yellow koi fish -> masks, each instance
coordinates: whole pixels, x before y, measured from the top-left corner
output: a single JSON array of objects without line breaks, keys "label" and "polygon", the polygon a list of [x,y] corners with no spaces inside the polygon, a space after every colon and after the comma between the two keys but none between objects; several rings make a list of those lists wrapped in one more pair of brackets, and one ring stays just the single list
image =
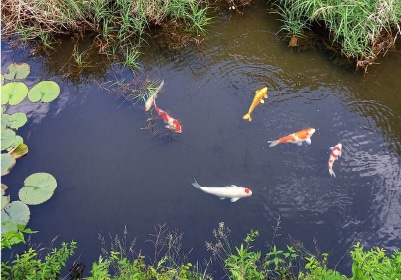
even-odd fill
[{"label": "yellow koi fish", "polygon": [[251,120],[252,121],[251,115],[255,108],[259,103],[264,103],[264,99],[262,98],[268,98],[268,94],[267,93],[268,89],[269,88],[265,87],[261,89],[260,89],[255,92],[255,95],[248,111],[248,113],[243,116],[244,121],[245,120],[248,119],[250,123]]}]

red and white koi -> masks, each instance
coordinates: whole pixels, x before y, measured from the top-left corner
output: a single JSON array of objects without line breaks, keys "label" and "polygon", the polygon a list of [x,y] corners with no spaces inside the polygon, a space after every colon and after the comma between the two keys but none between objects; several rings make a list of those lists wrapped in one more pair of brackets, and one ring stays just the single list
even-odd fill
[{"label": "red and white koi", "polygon": [[281,143],[291,143],[296,144],[300,147],[304,141],[305,142],[309,145],[311,144],[311,138],[313,134],[317,131],[313,128],[307,128],[305,129],[291,134],[273,141],[268,141],[268,143],[270,143],[269,147],[272,147],[277,145]]},{"label": "red and white koi", "polygon": [[333,165],[334,161],[338,159],[341,155],[342,151],[342,144],[340,143],[333,147],[330,147],[331,151],[328,163],[328,170],[330,175],[335,178],[336,176],[333,170]]},{"label": "red and white koi", "polygon": [[172,117],[167,113],[158,107],[157,106],[154,100],[154,106],[156,111],[166,124],[166,126],[164,127],[168,128],[177,133],[182,133],[182,127],[178,120],[177,120]]},{"label": "red and white koi", "polygon": [[234,202],[238,200],[243,197],[247,197],[252,195],[252,191],[248,188],[244,187],[239,187],[234,185],[219,187],[201,187],[196,180],[194,178],[195,182],[191,184],[197,188],[205,192],[219,197],[220,199],[231,198],[229,201]]},{"label": "red and white koi", "polygon": [[154,104],[155,100],[156,99],[158,94],[162,88],[164,84],[164,79],[160,84],[155,90],[148,98],[145,103],[145,111],[151,110],[150,109],[153,104]]}]

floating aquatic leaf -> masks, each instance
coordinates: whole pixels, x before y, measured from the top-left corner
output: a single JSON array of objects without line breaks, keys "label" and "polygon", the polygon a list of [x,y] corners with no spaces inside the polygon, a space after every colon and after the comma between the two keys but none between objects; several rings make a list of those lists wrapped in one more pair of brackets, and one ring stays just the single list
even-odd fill
[{"label": "floating aquatic leaf", "polygon": [[7,205],[10,201],[10,195],[5,196],[5,191],[7,188],[7,186],[3,184],[1,184],[1,210],[3,210],[6,205],[7,207]]},{"label": "floating aquatic leaf", "polygon": [[1,129],[5,129],[9,124],[9,116],[11,115],[6,114],[2,114],[1,117]]},{"label": "floating aquatic leaf", "polygon": [[7,149],[9,147],[14,143],[16,136],[15,132],[13,130],[6,128],[8,129],[2,129],[1,132],[1,150]]},{"label": "floating aquatic leaf", "polygon": [[30,211],[28,206],[24,203],[20,201],[14,201],[10,203],[1,211],[1,219],[2,223],[1,232],[2,234],[10,230],[16,230],[18,229],[17,225],[21,225],[26,226],[29,221],[30,217]]},{"label": "floating aquatic leaf", "polygon": [[15,158],[11,155],[7,153],[2,153],[1,156],[1,176],[7,175],[16,163],[16,162]]},{"label": "floating aquatic leaf", "polygon": [[9,80],[16,79],[23,79],[27,77],[29,75],[30,71],[30,66],[26,63],[19,64],[15,63],[11,63],[7,68],[9,71],[9,73],[5,74],[4,73],[4,78]]},{"label": "floating aquatic leaf", "polygon": [[28,153],[29,150],[27,145],[22,143],[23,144],[20,144],[11,151],[9,153],[16,159],[20,158],[24,156]]},{"label": "floating aquatic leaf", "polygon": [[5,105],[1,105],[1,114],[5,113],[6,109]]},{"label": "floating aquatic leaf", "polygon": [[28,87],[22,82],[11,82],[2,86],[1,91],[1,105],[9,103],[10,105],[14,105],[18,104],[24,100],[28,93]]},{"label": "floating aquatic leaf", "polygon": [[18,112],[9,116],[9,123],[8,125],[10,128],[17,129],[21,127],[26,124],[27,120],[27,118],[26,113],[22,112]]},{"label": "floating aquatic leaf", "polygon": [[24,182],[24,186],[19,191],[19,199],[29,205],[35,205],[40,204],[46,201],[52,197],[57,186],[57,182],[55,178],[51,174],[47,173],[35,173],[26,178]]},{"label": "floating aquatic leaf", "polygon": [[47,103],[52,101],[57,98],[60,92],[60,88],[58,84],[56,82],[52,81],[42,81],[37,84],[30,90],[28,94],[28,99],[29,97],[30,101],[35,102],[41,101]]},{"label": "floating aquatic leaf", "polygon": [[12,145],[9,146],[6,150],[9,152],[13,150],[18,146],[21,144],[23,144],[23,138],[21,136],[17,135],[16,135],[15,139]]},{"label": "floating aquatic leaf", "polygon": [[4,84],[4,75],[1,75],[1,86],[5,85]]}]

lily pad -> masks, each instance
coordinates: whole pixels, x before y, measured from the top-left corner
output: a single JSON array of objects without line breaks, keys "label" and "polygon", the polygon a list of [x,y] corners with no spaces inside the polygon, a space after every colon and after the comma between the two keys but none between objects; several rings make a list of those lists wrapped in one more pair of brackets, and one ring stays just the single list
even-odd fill
[{"label": "lily pad", "polygon": [[10,154],[16,159],[20,158],[26,155],[29,151],[28,147],[27,145],[22,143],[23,144],[19,144]]},{"label": "lily pad", "polygon": [[24,203],[20,201],[14,201],[10,203],[1,211],[1,219],[2,223],[1,232],[2,234],[10,230],[16,230],[18,229],[17,225],[21,225],[26,226],[29,221],[30,217],[30,211],[28,206]]},{"label": "lily pad", "polygon": [[7,186],[3,184],[1,184],[1,210],[3,210],[5,206],[7,206],[10,201],[10,195],[5,196],[5,191],[7,188]]},{"label": "lily pad", "polygon": [[29,91],[28,96],[31,102],[36,102],[41,101],[47,103],[52,101],[57,98],[60,93],[60,88],[58,84],[56,82],[52,81],[42,81],[37,84]]},{"label": "lily pad", "polygon": [[18,112],[9,116],[9,123],[8,125],[10,128],[17,129],[21,127],[26,124],[27,120],[27,118],[26,113],[22,112]]},{"label": "lily pad", "polygon": [[10,115],[6,114],[2,114],[1,117],[1,129],[6,129],[4,128],[8,127],[9,123],[9,119]]},{"label": "lily pad", "polygon": [[7,128],[1,130],[1,150],[7,149],[9,147],[14,143],[16,136],[15,132],[12,130]]},{"label": "lily pad", "polygon": [[11,155],[7,153],[2,153],[1,156],[1,176],[7,175],[16,163],[16,162],[15,158]]},{"label": "lily pad", "polygon": [[11,63],[7,68],[9,71],[9,73],[5,74],[4,73],[4,78],[9,80],[16,79],[23,79],[27,77],[29,75],[30,71],[30,66],[26,63],[19,64],[15,63]]},{"label": "lily pad", "polygon": [[4,75],[1,75],[1,86],[5,85],[4,84]]},{"label": "lily pad", "polygon": [[23,144],[23,139],[20,135],[16,135],[15,139],[12,145],[9,146],[6,150],[9,152],[15,149],[21,144]]},{"label": "lily pad", "polygon": [[18,104],[24,100],[28,93],[28,87],[22,82],[11,82],[2,86],[1,91],[1,105],[9,103],[10,105],[14,105]]},{"label": "lily pad", "polygon": [[19,196],[20,200],[29,205],[35,205],[40,204],[46,201],[52,197],[57,186],[57,182],[55,178],[51,174],[47,173],[35,173],[26,178],[24,182],[24,186],[19,190]]}]

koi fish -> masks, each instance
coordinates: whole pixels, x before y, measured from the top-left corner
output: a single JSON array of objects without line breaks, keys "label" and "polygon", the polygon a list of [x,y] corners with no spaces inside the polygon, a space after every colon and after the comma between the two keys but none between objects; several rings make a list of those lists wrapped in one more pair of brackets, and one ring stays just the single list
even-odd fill
[{"label": "koi fish", "polygon": [[172,117],[167,113],[158,107],[157,108],[156,104],[154,100],[154,106],[157,113],[159,114],[166,124],[166,126],[164,127],[168,128],[177,133],[182,133],[182,129],[181,125],[177,120]]},{"label": "koi fish", "polygon": [[330,175],[335,178],[336,177],[334,172],[333,169],[333,165],[334,161],[338,159],[341,155],[342,149],[342,144],[340,143],[333,147],[330,147],[331,151],[331,152],[328,163],[328,170]]},{"label": "koi fish", "polygon": [[164,84],[164,79],[160,84],[155,90],[149,97],[146,101],[145,104],[145,111],[151,110],[150,109],[152,105],[153,105],[156,98],[157,98],[157,94],[159,93],[162,88]]},{"label": "koi fish", "polygon": [[270,143],[269,147],[272,147],[277,145],[281,143],[293,143],[299,145],[297,146],[301,146],[303,142],[306,142],[309,146],[311,143],[311,138],[313,134],[317,131],[313,128],[307,128],[303,130],[286,136],[273,141],[268,141],[268,143]]},{"label": "koi fish", "polygon": [[220,199],[231,198],[229,201],[234,202],[238,200],[243,197],[247,197],[252,195],[252,191],[248,188],[243,187],[239,187],[234,185],[219,187],[201,187],[196,180],[194,178],[195,182],[191,184],[196,188],[197,188],[205,192],[219,197]]},{"label": "koi fish", "polygon": [[268,98],[267,92],[268,90],[267,86],[263,88],[256,91],[252,102],[249,108],[248,113],[243,116],[244,121],[245,119],[246,121],[247,118],[250,123],[252,120],[251,115],[254,110],[259,103],[264,103],[264,99],[262,98]]}]

